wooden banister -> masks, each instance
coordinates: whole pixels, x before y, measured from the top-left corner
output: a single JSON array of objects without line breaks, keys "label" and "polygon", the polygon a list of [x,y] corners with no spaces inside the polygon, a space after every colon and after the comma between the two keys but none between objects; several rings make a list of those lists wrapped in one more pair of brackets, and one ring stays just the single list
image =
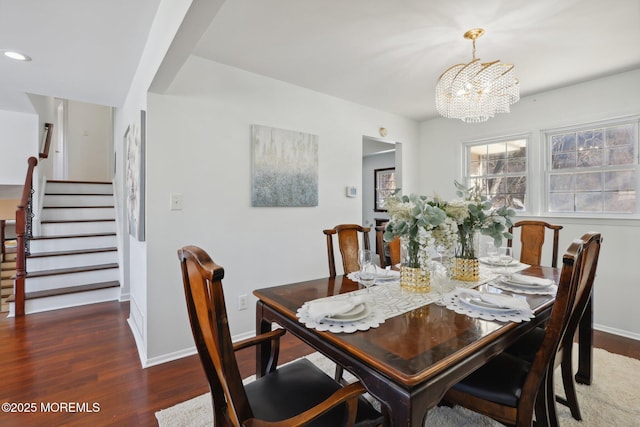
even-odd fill
[{"label": "wooden banister", "polygon": [[26,256],[29,252],[28,239],[32,237],[32,230],[31,226],[32,214],[33,174],[38,161],[35,157],[28,158],[28,167],[24,186],[19,204],[16,211],[16,239],[17,243],[16,252],[16,273],[14,298],[15,316],[23,316],[25,313],[25,286],[26,264]]}]

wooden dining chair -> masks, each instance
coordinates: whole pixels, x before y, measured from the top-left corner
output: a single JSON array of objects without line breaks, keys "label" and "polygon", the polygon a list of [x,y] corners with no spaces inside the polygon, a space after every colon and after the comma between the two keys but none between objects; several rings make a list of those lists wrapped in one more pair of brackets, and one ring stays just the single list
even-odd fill
[{"label": "wooden dining chair", "polygon": [[579,290],[586,281],[584,275],[591,274],[591,267],[587,270],[583,265],[593,265],[592,260],[585,262],[586,242],[575,240],[570,246],[564,256],[559,285],[549,321],[546,327],[543,340],[531,362],[504,352],[492,359],[448,390],[443,399],[450,404],[456,404],[490,417],[504,424],[514,426],[531,426],[535,415],[537,423],[544,426],[548,425],[551,411],[555,411],[552,387],[556,353],[567,329],[568,321],[577,309]]},{"label": "wooden dining chair", "polygon": [[336,277],[336,268],[334,250],[333,235],[337,235],[339,248],[342,258],[343,269],[345,275],[352,272],[359,270],[358,253],[360,247],[359,240],[360,232],[362,236],[364,249],[370,249],[369,234],[370,228],[361,226],[357,224],[340,224],[331,229],[322,230],[327,240],[327,244],[329,268],[329,273],[330,277]]},{"label": "wooden dining chair", "polygon": [[[555,396],[556,401],[570,408],[573,419],[582,420],[576,393],[573,372],[572,350],[575,334],[581,319],[584,313],[592,293],[602,240],[601,233],[591,232],[583,235],[581,239],[584,243],[582,269],[583,271],[580,276],[580,281],[576,297],[576,306],[568,321],[565,334],[558,349],[555,361],[554,369],[561,365],[561,373],[565,397]],[[522,337],[511,346],[504,351],[528,361],[532,362],[538,349],[543,341],[545,332],[544,328],[538,327]],[[557,426],[558,422],[555,411],[550,411],[550,426]]]},{"label": "wooden dining chair", "polygon": [[[513,228],[520,228],[520,239],[521,243],[520,262],[534,266],[541,266],[542,249],[544,244],[546,231],[548,229],[553,231],[552,261],[551,266],[557,268],[559,232],[564,226],[559,225],[553,225],[543,221],[525,220],[514,223],[509,229],[509,233],[513,233]],[[512,239],[508,239],[507,246],[512,248]]]},{"label": "wooden dining chair", "polygon": [[[376,233],[376,242],[380,252],[380,266],[383,268],[396,265],[400,263],[400,238],[396,237],[390,242],[385,242],[383,236],[386,226],[387,225],[380,225],[375,227]],[[388,259],[387,256],[387,251],[388,253]]]},{"label": "wooden dining chair", "polygon": [[[178,250],[181,267],[188,314],[195,343],[210,387],[214,416],[214,426],[296,426],[300,425],[323,426],[375,426],[382,422],[381,415],[361,395],[366,391],[360,382],[343,387],[306,359],[301,359],[276,369],[280,336],[286,332],[283,328],[232,344],[226,311],[222,285],[224,271],[222,267],[215,264],[205,251],[195,246],[186,246]],[[273,352],[266,375],[248,384],[243,385],[234,351],[269,341]]]}]

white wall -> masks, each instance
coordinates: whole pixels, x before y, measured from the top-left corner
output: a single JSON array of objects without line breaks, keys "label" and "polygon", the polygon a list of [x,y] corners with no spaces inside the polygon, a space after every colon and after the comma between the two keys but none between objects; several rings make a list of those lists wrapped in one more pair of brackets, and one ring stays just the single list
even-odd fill
[{"label": "white wall", "polygon": [[67,101],[67,128],[65,134],[65,151],[67,158],[67,179],[83,181],[111,181],[113,174],[113,151],[112,118],[111,107],[75,101]]},{"label": "white wall", "polygon": [[32,156],[38,158],[38,115],[34,113],[26,113],[0,110],[0,144],[2,155],[0,163],[0,185],[24,185],[28,163],[28,158]]},{"label": "white wall", "polygon": [[[435,191],[447,199],[455,197],[454,180],[462,177],[461,150],[461,141],[525,133],[531,133],[531,150],[538,150],[543,142],[541,130],[625,116],[640,114],[640,69],[621,74],[524,98],[512,107],[512,113],[499,115],[482,124],[466,124],[458,120],[438,118],[421,123],[420,130],[420,193],[430,195]],[[604,238],[595,288],[595,318],[596,328],[640,339],[640,311],[636,306],[640,298],[640,274],[635,268],[638,261],[638,251],[634,249],[640,239],[640,220],[616,220],[576,219],[545,217],[548,222],[564,225],[560,240],[561,255],[569,245],[570,241],[588,231],[600,231]],[[542,175],[538,182],[529,183],[535,188],[543,179]],[[545,254],[543,260],[550,258]]]},{"label": "white wall", "polygon": [[[149,299],[147,304],[149,357],[176,354],[193,347],[185,306],[181,279],[176,251],[182,245],[193,244],[203,247],[227,271],[224,281],[232,335],[255,334],[255,313],[253,309],[236,311],[237,296],[244,294],[251,296],[253,289],[326,276],[328,272],[325,238],[321,230],[344,222],[361,222],[362,197],[346,198],[345,187],[362,181],[362,136],[376,133],[382,125],[390,130],[389,137],[403,142],[407,159],[415,158],[419,124],[413,121],[196,57],[190,57],[166,95],[150,94],[148,99],[147,180],[147,242]],[[319,138],[319,205],[312,208],[254,208],[250,206],[250,124],[258,124],[316,134]],[[170,193],[181,193],[184,199],[184,210],[175,212],[169,209]],[[407,176],[407,183],[416,181]]]}]

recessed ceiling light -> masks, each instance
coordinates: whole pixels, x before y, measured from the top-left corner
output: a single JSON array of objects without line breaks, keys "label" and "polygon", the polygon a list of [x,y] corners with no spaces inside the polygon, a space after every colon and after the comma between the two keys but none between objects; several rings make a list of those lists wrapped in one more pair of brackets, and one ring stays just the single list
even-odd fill
[{"label": "recessed ceiling light", "polygon": [[26,61],[31,61],[31,57],[22,53],[16,51],[8,50],[4,50],[3,52],[6,57],[19,61],[23,61],[28,62]]}]

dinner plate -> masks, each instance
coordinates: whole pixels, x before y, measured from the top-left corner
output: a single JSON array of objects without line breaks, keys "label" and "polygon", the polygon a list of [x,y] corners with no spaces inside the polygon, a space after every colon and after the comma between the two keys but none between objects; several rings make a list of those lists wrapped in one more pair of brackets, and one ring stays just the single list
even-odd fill
[{"label": "dinner plate", "polygon": [[518,281],[510,280],[506,277],[500,277],[498,280],[503,283],[513,287],[524,289],[544,289],[549,287],[554,284],[552,281],[548,281],[546,284],[542,283],[525,283]]},{"label": "dinner plate", "polygon": [[508,312],[515,310],[512,308],[506,308],[497,306],[488,302],[483,301],[478,297],[463,293],[458,295],[458,299],[467,305],[473,308],[483,310],[488,310],[494,312]]},{"label": "dinner plate", "polygon": [[[505,265],[505,264],[498,261],[491,260],[490,258],[486,257],[481,257],[477,259],[482,263],[488,265],[499,267],[504,267]],[[512,261],[507,264],[506,265],[508,267],[512,266],[519,265],[519,261],[514,259]]]},{"label": "dinner plate", "polygon": [[330,316],[325,317],[325,319],[330,321],[337,322],[351,322],[361,320],[367,317],[370,313],[370,309],[366,303],[362,303],[357,305],[353,308],[347,312],[341,314],[337,314]]}]

